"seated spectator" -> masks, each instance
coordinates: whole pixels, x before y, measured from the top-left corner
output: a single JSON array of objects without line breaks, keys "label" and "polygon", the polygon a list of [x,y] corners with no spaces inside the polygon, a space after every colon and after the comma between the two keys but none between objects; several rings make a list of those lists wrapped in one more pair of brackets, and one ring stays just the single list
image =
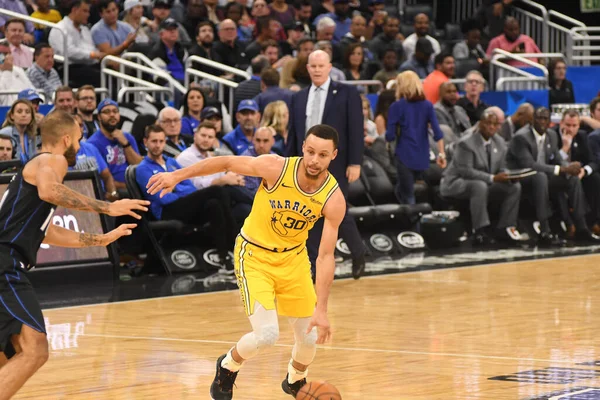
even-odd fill
[{"label": "seated spectator", "polygon": [[313,8],[311,0],[301,0],[299,6],[296,11],[296,20],[302,24],[305,37],[314,37],[314,32],[315,28],[311,23],[312,8]]},{"label": "seated spectator", "polygon": [[400,68],[400,72],[409,71],[413,71],[418,75],[420,79],[424,79],[434,71],[435,67],[431,57],[434,51],[430,41],[424,38],[419,38],[417,41],[414,55],[403,63]]},{"label": "seated spectator", "polygon": [[218,5],[218,0],[204,0],[204,4],[207,9],[207,19],[214,24],[217,25],[223,20],[223,10]]},{"label": "seated spectator", "polygon": [[119,9],[115,0],[101,0],[98,5],[99,12],[102,19],[95,24],[91,29],[91,33],[95,46],[102,52],[108,55],[113,55],[117,56],[125,51],[135,42],[136,34],[132,27],[128,24],[118,20]]},{"label": "seated spectator", "polygon": [[368,99],[363,95],[361,95],[362,109],[363,110],[364,124],[365,147],[370,147],[376,139],[381,137],[377,132],[376,126],[373,120],[373,114],[371,109],[371,105]]},{"label": "seated spectator", "polygon": [[263,70],[270,67],[270,61],[263,55],[259,55],[252,59],[251,67],[252,73],[251,79],[241,82],[235,90],[234,99],[234,109],[237,109],[239,104],[244,100],[252,99],[261,93],[261,85],[260,76]]},{"label": "seated spectator", "polygon": [[260,78],[261,92],[253,99],[257,104],[261,113],[263,113],[266,106],[270,103],[277,101],[284,101],[289,108],[293,92],[287,89],[279,88],[280,76],[276,69],[270,68],[266,68],[261,73]]},{"label": "seated spectator", "polygon": [[[549,221],[552,211],[549,196],[553,196],[561,207],[561,211],[567,208],[567,214],[569,208],[573,210],[570,217],[574,222],[576,230],[574,238],[583,241],[597,242],[598,238],[589,231],[585,218],[586,210],[586,204],[581,182],[578,176],[581,172],[581,164],[577,162],[569,162],[563,159],[559,152],[560,146],[554,135],[546,134],[550,121],[550,111],[544,107],[539,107],[534,114],[533,124],[525,127],[518,131],[511,141],[506,159],[508,169],[532,168],[538,174],[521,179],[523,190],[533,203],[541,232],[537,242],[553,246],[565,244],[562,240],[552,234]],[[564,206],[568,198],[568,207]]]},{"label": "seated spectator", "polygon": [[70,114],[74,114],[75,108],[75,99],[72,88],[68,86],[61,86],[55,91],[54,100],[54,109],[62,110]]},{"label": "seated spectator", "polygon": [[30,48],[24,44],[25,28],[25,23],[23,20],[12,18],[7,21],[5,25],[5,34],[9,47],[11,53],[13,57],[13,64],[24,69],[28,69],[33,63],[33,54]]},{"label": "seated spectator", "polygon": [[549,108],[554,104],[568,104],[575,103],[574,91],[572,82],[566,79],[567,66],[563,59],[559,59],[550,63],[548,68],[550,76],[549,81],[550,90],[549,93]]},{"label": "seated spectator", "polygon": [[340,42],[340,49],[342,53],[345,53],[346,48],[353,43],[361,43],[365,54],[365,58],[370,61],[374,60],[374,56],[368,47],[368,42],[365,37],[367,20],[363,16],[359,15],[355,15],[351,20],[350,31],[344,36]]},{"label": "seated spectator", "polygon": [[262,43],[260,55],[265,56],[269,62],[269,64],[272,68],[279,69],[292,59],[292,57],[288,55],[279,59],[280,47],[276,41],[269,40]]},{"label": "seated spectator", "polygon": [[245,151],[248,147],[255,130],[258,126],[260,119],[260,113],[257,104],[252,100],[242,100],[237,108],[236,118],[238,125],[235,129],[224,136],[223,140],[228,143],[233,150],[235,155],[239,155]]},{"label": "seated spectator", "polygon": [[186,3],[174,2],[174,6],[170,16],[176,20],[183,26],[191,41],[186,48],[192,45],[197,35],[197,25],[203,22],[211,22],[207,20],[208,12],[208,8],[203,0],[188,0]]},{"label": "seated spectator", "polygon": [[237,38],[237,31],[236,24],[230,19],[224,19],[218,26],[218,30],[219,40],[213,44],[214,60],[224,64],[245,70],[248,64],[248,58],[245,51],[246,45]]},{"label": "seated spectator", "polygon": [[159,35],[160,39],[157,44],[153,47],[148,56],[152,60],[160,67],[166,68],[170,75],[181,83],[184,83],[185,73],[184,69],[185,61],[188,55],[184,47],[180,44],[178,26],[177,22],[171,18],[166,18],[161,24],[159,28]]},{"label": "seated spectator", "polygon": [[434,57],[441,53],[441,48],[439,42],[428,34],[430,27],[429,22],[430,24],[429,17],[425,14],[421,13],[414,17],[414,28],[415,32],[407,37],[402,43],[406,59],[410,59],[415,51],[416,43],[419,38],[426,38],[432,45],[434,51],[432,56]]},{"label": "seated spectator", "polygon": [[[346,49],[346,53],[344,57],[344,67],[343,71],[345,75],[345,80],[348,81],[365,80],[368,78],[365,74],[364,67],[364,61],[365,61],[363,48],[360,43],[352,43]],[[362,86],[356,86],[360,93],[366,93],[366,87]]]},{"label": "seated spectator", "polygon": [[135,138],[131,134],[123,132],[118,126],[120,122],[119,104],[108,98],[102,101],[98,106],[97,110],[100,129],[89,138],[87,142],[95,146],[106,162],[115,182],[116,188],[126,194],[125,175],[125,171],[129,165],[137,165],[142,161]]},{"label": "seated spectator", "polygon": [[482,75],[479,71],[473,70],[466,75],[466,82],[464,87],[465,91],[465,96],[459,99],[457,104],[463,108],[467,113],[472,125],[480,121],[482,113],[490,106],[480,99],[480,94],[484,91],[485,85],[485,81]]},{"label": "seated spectator", "polygon": [[[219,61],[215,58],[216,56],[213,48],[214,36],[214,29],[212,23],[205,21],[198,24],[196,28],[196,36],[195,34],[196,43],[190,48],[189,53],[190,55],[194,55],[214,61]],[[207,66],[207,65],[194,62],[192,65],[194,69],[217,76],[223,75],[223,71]]]},{"label": "seated spectator", "polygon": [[376,126],[377,133],[380,135],[384,135],[386,130],[388,117],[388,112],[389,108],[396,100],[396,94],[395,90],[386,89],[380,93],[377,103],[375,111],[375,117],[374,121]]},{"label": "seated spectator", "polygon": [[[37,10],[32,13],[30,17],[53,23],[57,23],[61,21],[62,17],[59,11],[55,9],[50,8],[50,0],[36,0]],[[35,30],[43,30],[47,29],[47,26],[35,24]]]},{"label": "seated spectator", "polygon": [[339,44],[342,38],[350,31],[351,19],[348,18],[349,12],[349,0],[334,0],[333,2],[334,12],[325,13],[320,15],[314,19],[313,24],[318,29],[318,24],[321,19],[327,17],[331,19],[335,24],[335,29],[333,33],[333,38],[327,39],[325,40],[331,40],[334,44]]},{"label": "seated spectator", "polygon": [[37,92],[33,89],[26,89],[18,93],[18,100],[24,99],[28,101],[32,104],[34,109],[36,122],[39,124],[44,117],[39,111],[40,104],[44,102]]},{"label": "seated spectator", "polygon": [[257,20],[257,35],[256,39],[247,46],[245,50],[246,56],[248,59],[252,59],[261,53],[262,47],[263,44],[268,41],[275,41],[277,44],[277,33],[279,26],[278,22],[274,18],[269,16],[270,17],[262,17]]},{"label": "seated spectator", "polygon": [[[383,32],[383,26],[388,13],[385,9],[386,5],[384,0],[369,0],[368,5],[368,11],[363,11],[361,14],[365,17],[368,22],[367,28],[365,36],[369,40]],[[403,34],[401,39],[404,40]]]},{"label": "seated spectator", "polygon": [[394,49],[387,49],[384,53],[382,61],[383,68],[374,75],[372,79],[381,81],[384,89],[386,86],[388,81],[395,79],[399,73],[398,68],[398,63],[397,54]]},{"label": "seated spectator", "polygon": [[441,84],[448,81],[454,76],[455,66],[454,58],[448,53],[437,54],[434,61],[436,69],[423,81],[423,89],[426,99],[430,101],[433,105],[438,102],[440,94],[440,88]]},{"label": "seated spectator", "polygon": [[163,150],[166,155],[175,158],[183,151],[188,148],[192,140],[190,136],[184,136],[187,140],[181,135],[182,121],[180,112],[174,108],[170,107],[165,107],[158,113],[158,123],[161,127],[166,135],[166,142]]},{"label": "seated spectator", "polygon": [[34,117],[35,111],[32,104],[26,100],[22,99],[14,102],[7,114],[4,122],[0,130],[0,134],[9,136],[11,139],[16,158],[20,159],[23,165],[37,153],[39,145],[41,147],[41,140],[37,133],[37,123]]},{"label": "seated spectator", "polygon": [[8,161],[14,159],[15,156],[14,147],[11,140],[11,136],[6,134],[0,134],[0,161]]},{"label": "seated spectator", "polygon": [[[245,156],[256,157],[261,155],[270,154],[276,154],[272,150],[274,143],[274,133],[272,128],[266,127],[260,127],[255,132],[252,139],[252,145],[240,155]],[[263,178],[251,176],[245,176],[245,186],[254,196],[262,181]]]},{"label": "seated spectator", "polygon": [[[0,45],[0,59],[4,59],[0,66],[0,91],[19,91],[34,87],[28,78],[25,71],[21,68],[13,65],[13,57],[8,48]],[[10,106],[17,98],[17,94],[12,94],[8,95],[0,95],[0,106]]]},{"label": "seated spectator", "polygon": [[214,141],[213,146],[214,150],[213,152],[215,156],[234,155],[233,150],[229,144],[223,140],[224,135],[223,126],[223,118],[221,112],[218,108],[210,106],[203,109],[201,115],[201,122],[208,122],[213,124],[215,128],[216,132],[216,136],[217,140]]},{"label": "seated spectator", "polygon": [[150,195],[144,190],[151,176],[160,172],[171,172],[182,168],[177,161],[163,154],[163,149],[166,142],[166,135],[159,126],[152,125],[146,128],[144,144],[148,150],[148,155],[141,161],[136,173],[136,180],[144,195],[151,202],[150,209],[154,217],[158,220],[178,220],[199,226],[210,223],[213,229],[214,242],[221,261],[223,265],[222,272],[233,275],[234,271],[232,261],[228,254],[232,247],[237,232],[235,221],[231,213],[229,205],[231,201],[223,188],[216,186],[197,191],[190,180],[184,180],[177,185],[172,192],[162,196],[160,194]]},{"label": "seated spectator", "polygon": [[191,39],[185,28],[173,18],[169,18],[171,12],[172,4],[169,0],[155,0],[152,4],[152,14],[154,18],[152,24],[148,24],[145,29],[148,36],[149,36],[152,43],[158,43],[160,40],[160,25],[167,19],[171,19],[176,26],[178,33],[178,43],[184,48],[189,47],[192,43]]},{"label": "seated spectator", "polygon": [[[445,125],[451,128],[454,135],[459,139],[467,129],[471,128],[471,123],[464,109],[457,105],[458,97],[458,92],[454,83],[450,82],[445,82],[440,87],[440,101],[435,104],[434,107],[437,118],[440,125]],[[446,140],[447,145],[451,143]]]},{"label": "seated spectator", "polygon": [[[0,0],[0,9],[3,9],[28,16],[29,14],[26,6],[24,1],[18,0]],[[27,44],[34,44],[35,40],[33,35],[34,29],[34,25],[30,22],[26,21],[25,24],[25,32],[23,41]],[[13,18],[0,13],[0,38],[2,34],[6,34],[6,25],[8,20]]]},{"label": "seated spectator", "polygon": [[[71,80],[77,86],[82,86],[89,83],[95,87],[100,87],[100,73],[99,62],[106,54],[97,49],[95,45],[90,31],[87,26],[90,13],[90,4],[89,0],[76,0],[71,3],[69,14],[62,19],[58,24],[61,31],[65,33],[67,37],[67,41],[69,64],[69,75]],[[65,52],[63,48],[63,34],[56,29],[58,28],[54,28],[50,31],[49,38],[49,43],[54,50],[56,54],[64,56]]]},{"label": "seated spectator", "polygon": [[54,93],[62,84],[62,80],[54,68],[54,51],[50,45],[46,43],[43,43],[36,45],[33,55],[35,61],[26,73],[28,78],[36,89],[40,89],[44,91],[45,96],[48,100],[52,98]]},{"label": "seated spectator", "polygon": [[[578,176],[580,180],[590,208],[588,220],[593,231],[600,232],[600,186],[600,163],[595,158],[592,153],[593,150],[591,146],[586,133],[580,129],[580,117],[578,112],[574,110],[567,110],[563,115],[560,124],[554,128],[548,130],[548,133],[555,135],[556,141],[559,145],[560,149],[559,153],[564,161],[568,163],[575,162],[579,162],[582,167]],[[575,230],[574,226],[570,225],[567,229],[568,234],[572,236]],[[568,221],[568,212],[564,219]]]},{"label": "seated spectator", "polygon": [[[532,38],[526,35],[521,33],[518,20],[513,17],[509,17],[505,20],[504,27],[504,33],[492,39],[489,44],[487,51],[487,57],[492,59],[493,51],[498,48],[517,55],[525,53],[542,53]],[[528,64],[518,61],[510,59],[506,59],[505,62],[514,67],[528,67]],[[529,60],[537,63],[539,62],[538,58],[532,57],[528,57]]]},{"label": "seated spectator", "polygon": [[[148,50],[154,43],[151,39],[146,29],[153,30],[150,26],[155,24],[155,22],[150,20],[144,16],[144,5],[141,0],[125,0],[123,8],[125,15],[123,18],[123,22],[129,25],[135,33],[135,43],[138,45],[137,50]],[[158,27],[154,27],[155,31]]]},{"label": "seated spectator", "polygon": [[[314,45],[314,50],[323,50],[329,55],[330,59],[333,59],[333,47],[330,41],[322,40],[318,42]],[[346,79],[344,72],[338,68],[333,65],[330,72],[330,76],[333,81],[345,81]],[[306,55],[306,60],[308,60],[308,56],[312,51],[307,54],[302,51],[302,56]]]},{"label": "seated spectator", "polygon": [[300,41],[305,38],[304,26],[301,22],[297,21],[293,21],[292,23],[286,26],[286,30],[288,38],[285,42],[280,42],[280,46],[281,52],[282,57],[288,56],[292,57],[296,57],[298,53]]},{"label": "seated spectator", "polygon": [[[520,183],[511,183],[505,169],[505,158],[507,151],[505,141],[495,135],[498,125],[498,117],[492,111],[485,111],[480,122],[475,130],[462,138],[457,142],[453,159],[443,175],[440,188],[442,196],[461,199],[469,199],[472,225],[474,233],[473,242],[477,245],[484,245],[493,243],[495,239],[514,242],[520,239],[520,235],[516,227],[519,209],[521,189]],[[490,231],[491,222],[488,213],[490,205],[500,208],[500,213],[495,231]]]},{"label": "seated spectator", "polygon": [[482,28],[482,32],[484,35],[486,42],[502,33],[505,20],[509,14],[513,0],[484,0],[482,4],[475,14],[475,18],[479,23]]},{"label": "seated spectator", "polygon": [[284,156],[288,136],[289,114],[289,107],[284,101],[276,101],[268,104],[264,111],[264,114],[261,122],[261,126],[264,127],[272,128],[274,135],[274,140],[272,150],[279,155]]},{"label": "seated spectator", "polygon": [[600,97],[596,97],[590,101],[589,110],[591,116],[581,116],[581,122],[582,124],[581,129],[582,129],[589,133],[595,130],[600,129]]},{"label": "seated spectator", "polygon": [[75,96],[76,102],[77,114],[82,120],[84,125],[84,129],[82,137],[85,139],[89,138],[95,132],[100,129],[97,119],[94,114],[97,105],[94,87],[90,85],[84,85],[78,89]]},{"label": "seated spectator", "polygon": [[287,4],[285,0],[273,0],[269,7],[271,11],[270,15],[276,20],[283,26],[288,26],[292,24],[295,20],[295,11],[293,7]]},{"label": "seated spectator", "polygon": [[[244,24],[241,20],[244,18],[244,13],[248,19],[248,10],[244,6],[239,3],[235,2],[229,2],[225,7],[224,15],[224,19],[230,19],[236,24],[237,28],[237,36],[239,40],[245,43],[252,41],[253,37],[253,32],[254,24],[251,28],[248,24]],[[208,21],[212,26],[212,22]]]},{"label": "seated spectator", "polygon": [[[76,165],[68,168],[71,170],[80,170],[97,171],[102,180],[103,186],[105,192],[104,196],[107,201],[114,201],[119,199],[119,197],[114,180],[103,157],[98,151],[96,147],[86,142],[82,141],[80,144],[80,148],[76,156]],[[76,114],[75,119],[79,125],[83,135],[85,125],[80,115]]]},{"label": "seated spectator", "polygon": [[[398,17],[394,16],[387,16],[383,28],[383,32],[372,39],[369,44],[369,48],[375,59],[380,60],[384,57],[384,52],[389,49],[393,49],[396,51],[398,60],[411,59],[412,55],[410,56],[406,55],[406,52],[403,47],[403,43],[397,37],[400,25],[400,21]],[[414,52],[414,45],[413,47],[413,54]]]},{"label": "seated spectator", "polygon": [[485,51],[481,45],[481,29],[478,22],[475,20],[467,20],[461,24],[461,28],[462,32],[465,36],[465,40],[456,44],[453,49],[453,55],[456,60],[472,59],[476,59],[482,64],[488,61]]},{"label": "seated spectator", "polygon": [[501,127],[499,133],[502,138],[507,142],[510,142],[515,133],[522,128],[527,125],[532,123],[533,119],[534,107],[528,103],[524,103],[519,106],[517,110],[512,116],[508,117]]},{"label": "seated spectator", "polygon": [[202,110],[206,107],[204,93],[198,88],[190,88],[184,96],[183,101],[183,116],[181,120],[181,134],[192,138],[196,129],[200,123]]}]

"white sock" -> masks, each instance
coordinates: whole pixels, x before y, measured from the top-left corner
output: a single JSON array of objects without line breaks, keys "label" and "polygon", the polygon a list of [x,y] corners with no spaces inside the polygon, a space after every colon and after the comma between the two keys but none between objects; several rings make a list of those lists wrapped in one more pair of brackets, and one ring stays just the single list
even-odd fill
[{"label": "white sock", "polygon": [[221,367],[228,369],[229,371],[236,372],[240,370],[243,364],[244,363],[237,363],[233,358],[231,354],[233,349],[231,349],[223,360],[221,364]]},{"label": "white sock", "polygon": [[294,368],[292,364],[293,360],[293,359],[289,361],[288,368],[288,383],[291,384],[306,378],[308,373],[308,368],[304,371],[299,371]]}]

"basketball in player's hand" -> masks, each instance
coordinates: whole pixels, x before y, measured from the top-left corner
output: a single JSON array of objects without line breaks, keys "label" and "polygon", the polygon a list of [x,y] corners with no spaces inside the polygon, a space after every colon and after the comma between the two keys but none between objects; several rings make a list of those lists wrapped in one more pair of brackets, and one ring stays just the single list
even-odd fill
[{"label": "basketball in player's hand", "polygon": [[313,382],[309,382],[301,388],[296,397],[296,400],[341,400],[342,398],[338,390],[331,384],[326,382],[317,381]]}]

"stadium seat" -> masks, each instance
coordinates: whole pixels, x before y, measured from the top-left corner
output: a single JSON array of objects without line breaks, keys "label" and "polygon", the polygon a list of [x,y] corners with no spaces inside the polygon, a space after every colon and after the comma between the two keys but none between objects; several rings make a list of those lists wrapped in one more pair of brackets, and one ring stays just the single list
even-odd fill
[{"label": "stadium seat", "polygon": [[145,130],[146,127],[155,123],[158,116],[151,114],[141,114],[136,117],[133,123],[131,130],[131,134],[135,139],[137,144],[140,151],[140,155],[145,156],[147,152],[143,142]]},{"label": "stadium seat", "polygon": [[460,25],[458,24],[447,23],[445,26],[445,34],[444,39],[450,41],[462,41],[463,39],[463,34],[462,34]]},{"label": "stadium seat", "polygon": [[[166,238],[172,235],[178,235],[194,233],[198,232],[202,227],[195,226],[186,224],[178,220],[155,220],[150,212],[146,213],[142,213],[141,225],[142,229],[147,235],[158,262],[163,268],[167,275],[172,275],[172,271],[167,260],[163,246]],[[144,199],[136,180],[136,173],[137,165],[130,165],[127,169],[125,175],[125,180],[127,188],[132,199]]]},{"label": "stadium seat", "polygon": [[433,21],[433,9],[431,5],[425,4],[415,4],[413,5],[406,5],[404,11],[404,23],[412,26],[414,22],[414,17],[419,14],[423,13],[428,15],[430,21]]},{"label": "stadium seat", "polygon": [[472,70],[480,70],[480,65],[477,59],[473,59],[469,58],[470,59],[459,59],[455,60],[455,75],[457,79],[461,79],[465,78],[468,73]]}]

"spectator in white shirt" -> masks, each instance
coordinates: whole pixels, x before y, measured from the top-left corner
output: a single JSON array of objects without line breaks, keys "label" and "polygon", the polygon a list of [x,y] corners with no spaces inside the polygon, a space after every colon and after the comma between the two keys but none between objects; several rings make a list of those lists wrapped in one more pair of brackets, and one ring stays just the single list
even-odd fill
[{"label": "spectator in white shirt", "polygon": [[425,14],[422,13],[415,16],[414,21],[414,26],[415,32],[407,37],[403,42],[404,55],[407,60],[411,59],[415,52],[416,43],[418,39],[423,37],[430,41],[433,47],[434,53],[431,55],[432,61],[437,54],[441,53],[441,48],[439,42],[428,34],[430,25],[429,24],[429,17]]},{"label": "spectator in white shirt", "polygon": [[25,23],[23,20],[14,18],[7,21],[5,27],[5,33],[13,59],[14,65],[26,69],[32,65],[33,61],[33,51],[23,43],[25,32]]},{"label": "spectator in white shirt", "polygon": [[4,59],[0,64],[0,90],[10,90],[15,92],[14,94],[6,95],[0,95],[0,106],[10,106],[17,98],[17,93],[25,89],[33,87],[26,74],[23,69],[13,64],[13,57],[10,53],[8,47],[0,46],[0,60]]}]

